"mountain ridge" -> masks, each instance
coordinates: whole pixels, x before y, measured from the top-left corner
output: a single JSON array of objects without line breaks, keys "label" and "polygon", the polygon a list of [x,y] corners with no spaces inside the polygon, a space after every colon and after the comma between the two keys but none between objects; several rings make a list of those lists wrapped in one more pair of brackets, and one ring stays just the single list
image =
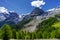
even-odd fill
[{"label": "mountain ridge", "polygon": [[[60,8],[57,8],[52,11],[49,11],[44,13],[40,15],[33,15],[34,18],[32,18],[34,19],[25,25],[26,28],[23,28],[23,32],[24,31],[34,32],[36,29],[38,25],[38,24],[45,20],[46,20],[51,17],[55,17],[55,15],[60,13]],[[39,10],[40,10],[40,9],[39,8]],[[37,14],[38,14],[38,13],[37,12]],[[34,16],[35,16],[36,17],[34,17]]]},{"label": "mountain ridge", "polygon": [[[20,16],[20,19],[19,16],[16,12],[10,12],[12,13],[8,12],[11,14],[4,14],[5,16],[4,17],[8,18],[6,19],[1,23],[3,24],[7,23],[15,25],[13,24],[21,24],[20,20],[21,22],[22,20],[22,24],[25,19],[27,21],[29,19],[33,19],[25,24],[24,23],[24,28],[23,26],[22,30],[26,30],[30,32],[31,32],[35,31],[38,25],[38,24],[47,19],[51,17],[55,17],[55,15],[60,13],[60,7],[58,8],[56,8],[52,11],[50,11],[46,12],[39,8],[37,8],[33,9],[33,10],[30,14],[26,15],[24,15]],[[7,17],[7,15],[8,15],[8,16]]]}]

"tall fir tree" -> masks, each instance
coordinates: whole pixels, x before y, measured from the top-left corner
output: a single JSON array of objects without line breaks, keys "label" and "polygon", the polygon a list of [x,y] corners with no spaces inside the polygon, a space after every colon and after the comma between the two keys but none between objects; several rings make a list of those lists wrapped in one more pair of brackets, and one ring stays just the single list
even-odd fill
[{"label": "tall fir tree", "polygon": [[10,26],[6,24],[4,24],[1,29],[2,29],[3,33],[3,40],[7,40],[12,39],[12,31]]}]

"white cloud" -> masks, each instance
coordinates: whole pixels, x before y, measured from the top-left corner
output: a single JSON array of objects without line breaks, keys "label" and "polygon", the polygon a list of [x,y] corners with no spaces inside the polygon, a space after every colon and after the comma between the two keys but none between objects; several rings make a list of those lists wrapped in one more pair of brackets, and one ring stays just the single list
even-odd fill
[{"label": "white cloud", "polygon": [[35,0],[37,1],[32,1],[31,4],[31,6],[38,7],[42,7],[40,6],[45,5],[45,2],[42,0]]},{"label": "white cloud", "polygon": [[0,13],[8,13],[8,10],[4,7],[0,7]]},{"label": "white cloud", "polygon": [[46,11],[52,11],[56,9],[54,8],[50,9]]}]

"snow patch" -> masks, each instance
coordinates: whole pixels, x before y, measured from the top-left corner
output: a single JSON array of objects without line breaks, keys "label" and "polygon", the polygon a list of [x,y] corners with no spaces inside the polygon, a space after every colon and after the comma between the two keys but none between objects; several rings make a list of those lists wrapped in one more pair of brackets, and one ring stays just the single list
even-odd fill
[{"label": "snow patch", "polygon": [[7,9],[4,7],[0,7],[0,13],[9,14]]}]

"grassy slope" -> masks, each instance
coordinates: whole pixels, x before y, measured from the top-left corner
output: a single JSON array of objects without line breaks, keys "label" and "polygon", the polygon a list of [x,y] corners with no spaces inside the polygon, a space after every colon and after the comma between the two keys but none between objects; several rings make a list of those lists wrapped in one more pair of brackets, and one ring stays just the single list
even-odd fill
[{"label": "grassy slope", "polygon": [[55,22],[52,26],[56,28],[60,28],[60,20],[59,22]]}]

